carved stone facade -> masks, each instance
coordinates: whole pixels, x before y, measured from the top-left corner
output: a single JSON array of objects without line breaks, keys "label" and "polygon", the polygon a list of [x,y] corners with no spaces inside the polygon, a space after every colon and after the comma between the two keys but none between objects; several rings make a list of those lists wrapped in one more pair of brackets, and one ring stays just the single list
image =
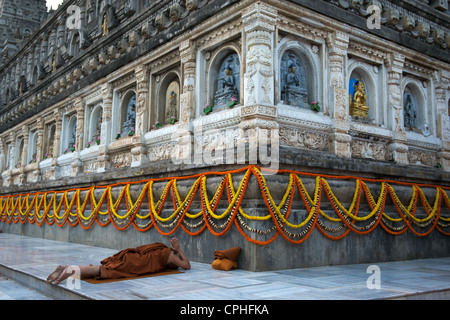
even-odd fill
[{"label": "carved stone facade", "polygon": [[[411,1],[410,6],[400,6],[397,1],[317,1],[316,9],[297,1],[252,0],[236,1],[201,0],[187,1],[72,0],[64,2],[0,69],[0,170],[3,187],[114,170],[118,168],[151,166],[159,161],[188,161],[196,144],[202,152],[212,152],[214,143],[236,147],[243,131],[254,130],[279,136],[279,146],[299,150],[309,150],[348,159],[364,159],[397,165],[419,166],[450,171],[450,58],[450,23],[445,1],[436,7],[425,6],[422,1]],[[352,115],[352,78],[364,83],[364,103],[368,108],[367,116]],[[380,7],[380,29],[370,29],[366,23],[372,16],[368,6]],[[411,10],[414,6],[424,12],[420,16]],[[80,21],[76,28],[68,23],[72,19]],[[400,35],[410,40],[396,42]],[[21,89],[11,96],[11,87]],[[199,126],[203,135],[195,135]]]}]

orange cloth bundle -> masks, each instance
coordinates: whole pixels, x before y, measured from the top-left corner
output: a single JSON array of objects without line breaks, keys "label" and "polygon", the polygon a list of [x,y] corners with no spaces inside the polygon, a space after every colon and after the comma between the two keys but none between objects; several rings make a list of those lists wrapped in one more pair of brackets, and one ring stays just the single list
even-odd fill
[{"label": "orange cloth bundle", "polygon": [[241,248],[237,247],[233,247],[233,248],[226,250],[216,250],[214,253],[214,260],[212,263],[212,268],[214,269],[227,271],[238,268],[237,267],[237,260],[240,254],[241,250]]}]

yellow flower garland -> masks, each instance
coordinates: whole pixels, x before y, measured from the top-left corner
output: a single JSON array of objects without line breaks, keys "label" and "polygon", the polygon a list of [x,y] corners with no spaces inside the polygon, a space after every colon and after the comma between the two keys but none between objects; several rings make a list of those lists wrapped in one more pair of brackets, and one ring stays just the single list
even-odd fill
[{"label": "yellow flower garland", "polygon": [[[450,199],[444,187],[432,186],[436,192],[433,204],[429,203],[420,185],[411,184],[412,194],[407,207],[402,203],[395,191],[394,182],[380,181],[350,177],[339,177],[315,175],[314,197],[309,195],[299,176],[305,173],[285,170],[278,174],[287,174],[290,179],[278,204],[274,200],[262,171],[256,165],[229,172],[217,172],[188,177],[182,177],[118,184],[109,186],[67,190],[60,192],[51,191],[41,193],[0,196],[0,220],[9,223],[24,223],[51,224],[76,226],[78,224],[85,229],[90,228],[95,220],[103,227],[111,222],[121,231],[132,223],[138,230],[145,231],[154,226],[164,235],[172,234],[180,225],[190,235],[197,235],[207,228],[217,236],[224,234],[234,223],[243,236],[250,241],[259,244],[268,244],[280,234],[286,239],[296,244],[305,240],[316,225],[325,236],[338,240],[347,235],[349,231],[365,234],[371,231],[379,224],[388,232],[399,235],[409,229],[420,236],[425,236],[435,228],[445,235],[450,235],[443,230],[450,227],[450,215],[441,212],[443,207],[450,211]],[[260,186],[269,214],[260,216],[246,213],[241,205],[250,176],[255,176]],[[328,181],[330,179],[355,180],[355,190],[348,209],[341,203],[334,193]],[[298,223],[289,222],[289,216],[296,189],[307,208],[307,215]],[[207,189],[207,179],[209,175],[220,175],[222,178],[214,194],[210,199]],[[335,210],[336,216],[324,212],[320,207],[320,197],[322,189]],[[195,179],[183,200],[180,194],[177,183],[181,179]],[[265,222],[271,219],[275,225],[262,230],[249,226],[245,221]],[[384,206],[388,194],[393,200],[398,216],[385,213]],[[154,183],[158,181],[166,181],[162,194],[156,203],[153,194]],[[380,182],[381,190],[377,200],[373,196],[366,183],[368,181]],[[203,208],[196,213],[188,212],[198,190]],[[372,209],[362,215],[359,209],[360,199],[364,194]],[[226,188],[229,200],[227,206],[217,213],[219,200]],[[240,226],[248,232],[256,233],[262,236],[270,236],[270,240],[255,240],[246,235]],[[133,184],[142,185],[138,197],[133,201],[130,188]],[[166,201],[172,193],[173,211],[165,218],[162,213],[170,204]],[[233,173],[244,173],[237,189],[234,188]],[[416,217],[416,209],[419,202],[423,204],[426,217]],[[140,208],[147,196],[150,210],[144,213]],[[113,188],[121,188],[116,200],[113,196]],[[125,200],[126,208],[122,214],[119,209]],[[95,190],[102,190],[97,201],[95,194]],[[296,229],[298,233],[292,233],[288,228]],[[105,206],[109,207],[106,212],[100,209]],[[334,227],[324,223],[338,224]],[[419,232],[417,228],[428,230]],[[173,229],[166,232],[162,229]],[[214,229],[223,230],[217,233]]]}]

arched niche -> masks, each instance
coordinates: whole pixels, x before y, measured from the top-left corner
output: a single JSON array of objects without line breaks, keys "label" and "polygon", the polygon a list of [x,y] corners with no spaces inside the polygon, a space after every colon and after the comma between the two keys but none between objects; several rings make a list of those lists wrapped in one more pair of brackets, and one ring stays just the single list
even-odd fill
[{"label": "arched niche", "polygon": [[63,149],[63,153],[70,150],[74,150],[75,147],[76,149],[76,143],[77,143],[76,139],[77,135],[76,136],[77,124],[77,118],[75,114],[68,116],[67,126],[67,130],[65,130],[65,133],[64,142],[62,145]]},{"label": "arched niche", "polygon": [[69,50],[71,56],[75,57],[79,55],[81,51],[81,38],[79,33],[78,32],[74,32],[70,41],[70,45]]},{"label": "arched niche", "polygon": [[280,41],[278,53],[279,66],[277,96],[279,102],[283,104],[299,108],[308,109],[313,101],[319,102],[321,95],[319,87],[320,61],[318,46],[314,46],[318,51],[313,52],[310,45],[287,37]]},{"label": "arched niche", "polygon": [[37,148],[38,138],[38,134],[37,130],[33,130],[35,131],[31,131],[29,135],[29,141],[27,159],[27,164],[33,163],[36,162],[37,158]]},{"label": "arched niche", "polygon": [[162,124],[169,124],[172,117],[178,122],[180,115],[180,98],[181,92],[180,79],[180,75],[178,69],[172,69],[160,77],[160,80],[157,86],[156,95],[157,93],[157,102],[156,109],[155,122],[157,121]]},{"label": "arched niche", "polygon": [[48,124],[46,127],[46,131],[44,148],[43,159],[53,158],[54,152],[54,145],[55,137],[56,125],[57,124],[53,123],[52,124]]},{"label": "arched niche", "polygon": [[91,113],[90,113],[88,129],[88,141],[94,144],[96,144],[99,139],[101,145],[102,142],[101,135],[102,120],[103,114],[103,108],[101,104],[94,107],[93,108]]},{"label": "arched niche", "polygon": [[209,90],[208,95],[209,99],[206,103],[213,106],[215,112],[225,109],[230,101],[234,98],[238,101],[241,101],[241,62],[239,54],[234,46],[226,46],[215,53],[212,58],[208,71],[208,86]]},{"label": "arched niche", "polygon": [[378,92],[376,82],[373,77],[367,66],[359,63],[354,63],[349,71],[348,87],[349,103],[349,114],[355,119],[364,119],[373,122],[378,123],[382,122],[381,117],[378,113]]},{"label": "arched niche", "polygon": [[128,90],[123,96],[121,103],[120,112],[120,124],[122,138],[124,136],[129,136],[133,135],[135,131],[136,117],[136,100],[137,96],[135,90]]},{"label": "arched niche", "polygon": [[403,116],[403,126],[406,131],[412,131],[428,135],[429,133],[431,123],[427,108],[426,98],[426,94],[421,83],[418,80],[406,78],[402,96]]},{"label": "arched niche", "polygon": [[16,143],[17,149],[16,147],[16,152],[15,157],[16,155],[15,163],[15,167],[17,168],[23,165],[22,162],[22,158],[24,150],[24,141],[23,137],[18,139]]}]

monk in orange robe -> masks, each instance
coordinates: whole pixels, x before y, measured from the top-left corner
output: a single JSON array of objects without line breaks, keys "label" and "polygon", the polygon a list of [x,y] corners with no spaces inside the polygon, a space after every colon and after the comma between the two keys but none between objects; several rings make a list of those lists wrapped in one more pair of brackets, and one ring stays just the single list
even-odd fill
[{"label": "monk in orange robe", "polygon": [[[81,278],[115,279],[135,277],[160,272],[166,270],[180,267],[186,270],[190,269],[190,262],[180,248],[179,242],[177,238],[172,238],[170,248],[161,243],[150,244],[123,250],[101,261],[101,265],[95,266],[91,265],[87,266],[78,266]],[[51,273],[47,279],[47,283],[57,284],[73,275],[74,273],[74,268],[70,266],[64,266],[60,265]]]}]

